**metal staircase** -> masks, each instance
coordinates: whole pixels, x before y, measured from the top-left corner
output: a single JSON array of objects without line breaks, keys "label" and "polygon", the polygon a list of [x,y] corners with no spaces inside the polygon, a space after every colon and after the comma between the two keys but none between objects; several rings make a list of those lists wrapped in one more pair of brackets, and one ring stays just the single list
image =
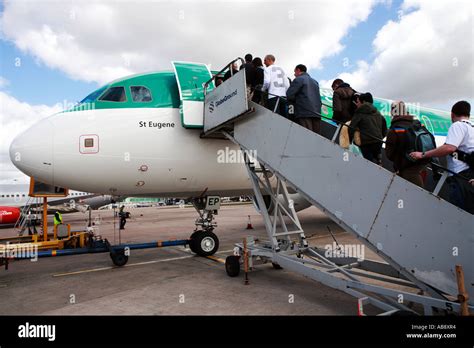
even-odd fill
[{"label": "metal staircase", "polygon": [[[240,71],[204,97],[204,130],[201,137],[212,138],[225,137],[239,146],[243,151],[257,154],[255,159],[263,169],[263,176],[256,173],[253,161],[247,157],[246,166],[253,185],[256,200],[260,207],[265,207],[263,195],[270,195],[276,208],[272,214],[261,208],[269,240],[267,244],[247,242],[251,256],[262,258],[358,297],[361,304],[369,302],[389,313],[400,310],[412,310],[407,304],[411,302],[422,304],[425,314],[433,314],[433,308],[456,312],[460,308],[455,299],[458,293],[455,266],[460,264],[464,270],[471,311],[474,303],[474,217],[437,196],[409,182],[389,171],[342,148],[337,144],[261,106],[247,100],[245,80],[245,71]],[[340,254],[335,257],[327,257],[321,249],[308,247],[303,230],[288,195],[287,184],[293,188],[340,226],[381,257],[386,263],[358,259]],[[366,282],[364,278],[383,279],[389,282],[417,288],[418,292],[399,290]],[[270,172],[278,178],[276,186],[270,183],[265,172]],[[278,202],[278,194],[286,197],[283,204]],[[290,236],[298,236],[295,241]]]},{"label": "metal staircase", "polygon": [[[25,230],[29,227],[29,223],[33,220],[34,220],[38,219],[37,214],[33,214],[31,213],[32,209],[33,208],[38,206],[39,204],[36,197],[29,197],[26,203],[22,208],[20,213],[20,217],[17,221],[14,226],[14,230],[16,230],[17,231],[19,236],[23,236]],[[32,226],[30,226],[34,228],[36,227]]]}]

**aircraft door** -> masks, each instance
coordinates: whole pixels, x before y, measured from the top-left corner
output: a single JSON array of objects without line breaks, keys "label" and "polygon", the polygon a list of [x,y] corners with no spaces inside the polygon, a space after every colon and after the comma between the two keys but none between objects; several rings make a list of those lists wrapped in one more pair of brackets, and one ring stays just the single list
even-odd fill
[{"label": "aircraft door", "polygon": [[[204,86],[204,85],[212,76],[212,75],[207,65],[200,63],[182,62],[172,61],[173,66],[178,85],[181,103],[180,108],[181,122],[183,127],[188,128],[203,128]],[[208,87],[208,92],[215,88],[214,81]]]}]

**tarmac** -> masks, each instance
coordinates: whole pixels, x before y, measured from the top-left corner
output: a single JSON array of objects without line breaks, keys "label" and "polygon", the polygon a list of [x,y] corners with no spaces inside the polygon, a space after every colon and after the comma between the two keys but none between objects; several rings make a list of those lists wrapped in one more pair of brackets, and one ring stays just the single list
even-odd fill
[{"label": "tarmac", "polygon": [[[215,219],[218,225],[215,230],[220,242],[219,250],[212,259],[195,256],[189,249],[182,246],[131,251],[128,263],[123,267],[114,267],[107,253],[41,258],[36,262],[25,260],[10,262],[8,270],[0,269],[0,314],[5,315],[357,315],[357,299],[345,293],[331,288],[284,269],[276,270],[270,264],[258,265],[249,274],[249,285],[244,285],[243,271],[239,277],[231,278],[225,273],[224,262],[227,255],[231,255],[234,244],[242,241],[246,236],[251,235],[265,239],[266,234],[261,216],[255,210],[252,204],[223,205]],[[145,242],[156,240],[187,239],[195,228],[196,211],[191,207],[174,207],[152,207],[127,209],[132,214],[119,238],[118,222],[113,210],[92,211],[92,217],[97,233],[112,243]],[[340,244],[359,242],[345,232],[314,206],[298,213],[310,245],[322,246],[333,243],[333,238],[328,232],[328,226]],[[70,223],[73,230],[83,229],[87,223],[87,213],[63,214],[64,223]],[[15,236],[15,230],[11,229],[0,229],[0,237]],[[374,260],[378,257],[366,249],[366,257]],[[369,307],[364,311],[370,315],[377,311]],[[254,228],[247,231],[248,216]]]}]

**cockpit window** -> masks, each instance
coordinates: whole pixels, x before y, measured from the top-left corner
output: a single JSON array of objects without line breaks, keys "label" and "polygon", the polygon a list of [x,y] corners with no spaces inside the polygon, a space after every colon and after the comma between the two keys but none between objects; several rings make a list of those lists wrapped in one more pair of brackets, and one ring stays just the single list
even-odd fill
[{"label": "cockpit window", "polygon": [[108,86],[104,86],[91,93],[82,100],[80,101],[81,105],[83,103],[90,103],[95,101],[103,92],[106,88]]},{"label": "cockpit window", "polygon": [[131,86],[130,88],[133,101],[136,102],[148,102],[152,101],[152,96],[150,91],[147,87],[141,86]]},{"label": "cockpit window", "polygon": [[122,102],[126,101],[126,98],[125,91],[124,87],[111,87],[100,97],[100,101],[105,101]]}]

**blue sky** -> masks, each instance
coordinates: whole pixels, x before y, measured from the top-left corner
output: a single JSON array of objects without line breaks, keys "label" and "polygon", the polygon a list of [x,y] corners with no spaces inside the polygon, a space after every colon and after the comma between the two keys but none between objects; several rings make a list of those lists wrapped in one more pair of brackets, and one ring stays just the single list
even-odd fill
[{"label": "blue sky", "polygon": [[[1,60],[1,70],[0,75],[9,81],[6,92],[20,101],[35,105],[39,104],[52,105],[65,100],[71,102],[78,101],[98,87],[98,83],[88,82],[72,79],[60,70],[51,68],[29,54],[21,51],[11,42],[0,40]],[[343,38],[342,43],[345,47],[339,54],[322,60],[323,69],[310,69],[312,76],[318,80],[330,80],[342,72],[350,72],[356,69],[356,61],[363,59],[370,62],[372,58],[372,42],[377,32],[390,20],[396,20],[401,2],[394,0],[391,5],[383,4],[378,4],[370,15],[367,21],[359,23],[356,27],[351,30],[347,36]],[[346,56],[351,64],[347,67],[343,67],[343,60]],[[15,65],[19,57],[21,61],[21,68]],[[291,77],[293,72],[287,72]]]},{"label": "blue sky", "polygon": [[[346,48],[337,55],[322,60],[323,68],[319,70],[312,69],[310,72],[315,79],[319,80],[331,80],[341,72],[351,72],[357,68],[356,63],[359,60],[372,61],[373,57],[372,50],[372,43],[378,31],[390,20],[396,21],[398,17],[398,13],[402,1],[394,0],[391,5],[383,4],[378,4],[365,22],[361,22],[342,39],[342,43]],[[349,66],[343,66],[343,60],[347,57],[349,61]]]},{"label": "blue sky", "polygon": [[[0,40],[1,59],[1,75],[10,82],[6,88],[9,94],[20,100],[34,105],[39,104],[53,105],[64,100],[75,101],[80,100],[97,87],[97,83],[87,83],[83,81],[72,79],[62,72],[56,69],[52,69],[40,62],[30,55],[24,53],[16,47],[13,43]],[[17,68],[16,63],[19,57],[21,66]]]}]

